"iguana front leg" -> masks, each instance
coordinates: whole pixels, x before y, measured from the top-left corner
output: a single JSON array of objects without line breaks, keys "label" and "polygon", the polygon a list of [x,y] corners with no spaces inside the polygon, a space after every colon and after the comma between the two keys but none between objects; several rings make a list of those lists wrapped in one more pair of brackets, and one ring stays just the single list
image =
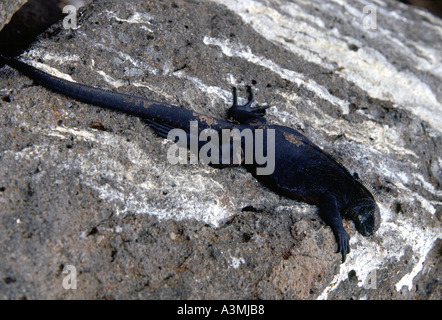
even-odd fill
[{"label": "iguana front leg", "polygon": [[332,195],[324,195],[321,200],[320,207],[320,214],[325,222],[331,227],[337,242],[338,246],[336,253],[340,252],[342,256],[342,262],[345,262],[346,256],[350,251],[349,241],[350,237],[343,227],[342,220],[338,207],[336,197]]}]

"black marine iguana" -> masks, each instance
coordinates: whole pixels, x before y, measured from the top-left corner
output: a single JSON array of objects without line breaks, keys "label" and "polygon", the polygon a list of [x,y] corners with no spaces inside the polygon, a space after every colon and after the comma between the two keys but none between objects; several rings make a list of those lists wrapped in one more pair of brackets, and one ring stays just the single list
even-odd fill
[{"label": "black marine iguana", "polygon": [[[250,164],[243,163],[237,165],[242,165],[261,182],[273,191],[286,197],[318,206],[321,217],[331,227],[337,242],[337,252],[341,253],[343,262],[350,251],[349,242],[350,237],[343,227],[342,217],[353,220],[358,231],[365,236],[371,236],[380,226],[380,218],[379,209],[372,194],[361,182],[357,176],[353,176],[340,164],[299,132],[288,127],[267,124],[264,118],[266,106],[252,108],[253,96],[251,88],[249,101],[244,105],[238,105],[236,88],[233,92],[233,105],[228,111],[229,121],[201,114],[173,105],[130,95],[97,88],[64,80],[50,75],[16,59],[0,56],[0,66],[5,63],[46,87],[84,102],[127,113],[142,118],[162,137],[167,137],[167,132],[174,128],[183,129],[189,135],[191,121],[197,121],[199,131],[210,128],[220,132],[224,129],[250,129],[254,134],[258,128],[265,131],[271,129],[275,131],[275,167],[273,173],[266,175],[256,175],[256,168],[260,166],[255,160]],[[232,162],[215,166],[223,167],[236,165]],[[199,149],[203,145],[199,141]]]}]

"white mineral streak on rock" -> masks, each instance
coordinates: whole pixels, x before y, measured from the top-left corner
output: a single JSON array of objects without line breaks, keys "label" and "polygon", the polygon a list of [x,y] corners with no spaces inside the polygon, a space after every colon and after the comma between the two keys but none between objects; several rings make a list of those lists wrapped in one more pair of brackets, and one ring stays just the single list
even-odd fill
[{"label": "white mineral streak on rock", "polygon": [[[106,202],[114,202],[117,215],[124,215],[130,213],[155,215],[159,220],[184,220],[193,219],[204,222],[216,227],[232,214],[224,205],[219,203],[218,196],[214,192],[224,193],[223,186],[212,179],[208,179],[203,175],[216,169],[204,168],[195,172],[190,181],[185,173],[176,172],[172,173],[150,157],[148,152],[135,143],[129,142],[123,137],[103,131],[88,130],[58,126],[51,129],[41,128],[32,128],[39,134],[65,140],[72,136],[76,139],[96,143],[96,148],[89,154],[78,154],[75,161],[63,164],[56,170],[78,170],[79,176],[85,185],[98,192],[99,197]],[[12,154],[16,160],[41,158],[52,152],[56,154],[59,150],[50,148],[46,145],[35,145]],[[126,170],[121,170],[123,164],[110,155],[104,157],[104,154],[112,152],[112,146],[119,145],[124,150],[131,164]],[[175,186],[171,189],[167,184],[162,187],[169,189],[168,198],[168,206],[164,208],[164,201],[156,201],[155,195],[165,181],[175,181]],[[150,173],[142,182],[135,178],[140,170],[149,167]],[[207,194],[203,202],[196,195],[202,193]],[[98,158],[102,159],[98,162],[93,160]],[[109,183],[102,183],[102,181],[109,181]],[[27,126],[24,122],[21,126]],[[195,197],[190,196],[194,193]]]},{"label": "white mineral streak on rock", "polygon": [[[216,227],[232,214],[224,205],[220,204],[214,190],[223,191],[222,186],[214,181],[203,176],[204,169],[192,175],[192,180],[188,179],[186,174],[177,172],[172,173],[163,166],[153,161],[148,152],[133,142],[129,142],[123,137],[106,132],[62,127],[54,127],[51,131],[46,130],[42,133],[51,136],[71,136],[86,141],[96,142],[97,147],[89,154],[78,154],[77,161],[65,165],[70,167],[75,166],[85,184],[98,192],[100,198],[108,202],[114,202],[117,216],[131,213],[155,215],[159,219],[171,219],[176,220],[195,219]],[[121,170],[122,164],[112,156],[103,157],[106,152],[111,152],[111,146],[120,145],[126,152],[131,165],[125,170]],[[164,207],[164,202],[153,201],[157,192],[163,181],[172,181],[176,182],[174,188],[168,189],[168,207]],[[146,176],[144,181],[140,181],[134,178],[141,169],[149,167],[151,176]],[[192,193],[206,193],[205,201],[201,202],[197,197],[189,198]],[[106,184],[100,183],[103,179],[113,182]],[[92,160],[95,158],[101,158],[99,163]],[[216,169],[205,168],[205,170],[212,171]],[[155,186],[152,181],[156,181]],[[164,188],[169,188],[165,184]]]},{"label": "white mineral streak on rock", "polygon": [[105,9],[105,13],[110,17],[120,22],[125,22],[131,24],[151,24],[150,21],[152,18],[150,15],[143,13],[136,12],[132,13],[130,17],[127,19],[125,19],[117,17],[115,13]]},{"label": "white mineral streak on rock", "polygon": [[195,77],[189,75],[184,72],[185,71],[180,70],[180,71],[174,73],[174,75],[180,78],[184,78],[192,82],[195,86],[196,87],[206,94],[211,97],[213,102],[216,99],[222,99],[223,103],[227,104],[226,105],[232,101],[232,93],[219,87],[207,85],[208,84],[203,83],[203,81]]},{"label": "white mineral streak on rock", "polygon": [[[240,1],[230,0],[219,0],[218,2],[227,6],[264,37],[273,42],[281,45],[309,61],[330,69],[334,69],[333,64],[343,68],[340,74],[349,81],[353,82],[373,97],[393,101],[398,107],[402,107],[414,113],[438,130],[442,132],[442,103],[428,85],[412,73],[399,70],[389,62],[388,58],[374,48],[363,46],[356,51],[350,49],[349,44],[359,45],[360,41],[343,36],[336,28],[330,29],[325,28],[323,23],[318,17],[303,11],[302,7],[294,3],[290,3],[275,1],[269,6],[257,1],[249,0]],[[350,15],[348,19],[355,28],[359,28],[372,37],[378,37],[384,41],[393,42],[398,45],[398,51],[414,61],[418,68],[429,71],[442,80],[442,53],[418,43],[404,43],[401,39],[395,38],[395,34],[385,30],[378,26],[376,30],[364,30],[362,21],[365,16],[361,10],[353,7],[342,0],[333,0],[334,4],[327,1],[318,2],[313,5],[321,11],[332,10],[339,12],[343,10],[334,10],[334,6],[343,6],[346,13]],[[373,2],[378,15],[387,15],[391,18],[397,17],[377,4]],[[442,33],[442,25],[433,25],[437,30]],[[409,46],[415,46],[420,55],[415,53]]]},{"label": "white mineral streak on rock", "polygon": [[314,93],[321,98],[329,101],[335,105],[339,106],[344,114],[346,114],[350,111],[348,107],[349,103],[338,98],[332,95],[322,86],[318,84],[310,78],[308,82],[305,81],[306,77],[302,74],[279,66],[272,61],[263,57],[255,55],[248,47],[244,47],[242,44],[236,43],[232,43],[229,41],[206,37],[204,37],[204,43],[208,45],[218,45],[225,55],[239,57],[247,60],[255,64],[262,66],[286,79],[306,88]]},{"label": "white mineral streak on rock", "polygon": [[30,64],[36,68],[41,70],[52,75],[65,80],[73,82],[76,82],[72,77],[67,74],[62,72],[55,68],[49,66],[43,63],[38,62],[33,58],[38,57],[44,60],[51,60],[56,61],[61,64],[65,62],[72,61],[78,61],[79,57],[76,55],[58,55],[52,52],[47,52],[40,50],[31,50],[24,56],[26,60],[23,62]]}]

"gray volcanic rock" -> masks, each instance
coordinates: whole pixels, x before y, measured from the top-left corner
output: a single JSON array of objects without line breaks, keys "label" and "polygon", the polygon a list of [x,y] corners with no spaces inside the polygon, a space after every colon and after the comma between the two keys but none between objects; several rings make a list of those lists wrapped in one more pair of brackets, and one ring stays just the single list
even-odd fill
[{"label": "gray volcanic rock", "polygon": [[0,30],[2,30],[5,25],[9,22],[11,18],[28,0],[5,0],[0,3]]},{"label": "gray volcanic rock", "polygon": [[7,66],[0,70],[0,268],[0,297],[4,299],[70,298],[185,299],[440,299],[441,200],[442,62],[442,21],[426,12],[393,2],[326,1],[293,2],[280,0],[267,4],[263,1],[96,1],[78,11],[78,29],[64,29],[61,23],[50,28],[21,58],[53,74],[98,87],[135,94],[223,118],[232,102],[231,88],[238,85],[243,102],[247,96],[245,85],[254,85],[257,103],[273,105],[266,118],[272,123],[295,127],[375,188],[382,217],[381,229],[370,239],[357,234],[352,221],[344,224],[351,237],[351,253],[342,265],[332,232],[318,216],[316,207],[280,197],[258,183],[251,175],[241,168],[215,169],[205,165],[171,165],[166,156],[171,143],[158,137],[140,119],[88,105],[43,88]]}]

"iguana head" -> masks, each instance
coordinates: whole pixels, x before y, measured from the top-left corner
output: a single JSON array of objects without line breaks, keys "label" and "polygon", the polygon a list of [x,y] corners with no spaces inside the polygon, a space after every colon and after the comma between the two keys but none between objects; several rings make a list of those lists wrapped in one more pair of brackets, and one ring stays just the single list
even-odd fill
[{"label": "iguana head", "polygon": [[380,213],[379,209],[374,200],[370,198],[363,198],[353,203],[348,209],[346,215],[354,221],[356,229],[364,236],[371,236],[379,229],[381,220]]}]

